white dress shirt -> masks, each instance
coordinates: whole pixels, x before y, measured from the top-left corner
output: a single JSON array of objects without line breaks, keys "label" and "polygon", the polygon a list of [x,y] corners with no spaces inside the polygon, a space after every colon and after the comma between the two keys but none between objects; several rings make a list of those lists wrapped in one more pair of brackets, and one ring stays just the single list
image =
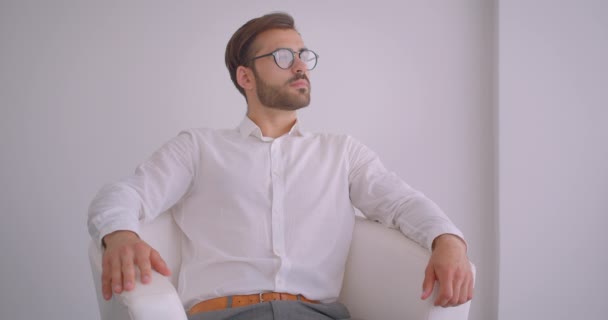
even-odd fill
[{"label": "white dress shirt", "polygon": [[103,236],[117,230],[131,230],[138,233],[140,221],[150,220],[164,212],[170,212],[183,232],[182,260],[177,289],[187,309],[199,301],[221,296],[269,291],[301,294],[310,299],[332,302],[339,296],[354,224],[354,205],[368,218],[399,229],[407,236],[429,249],[434,238],[441,234],[450,233],[463,237],[461,233],[434,203],[384,168],[375,153],[348,135],[304,133],[297,124],[287,134],[275,139],[263,137],[260,129],[246,116],[238,128],[230,130],[195,129],[184,131],[163,146],[138,168],[133,175],[119,182],[105,186],[91,203],[89,214],[89,231],[92,236],[100,241]]}]

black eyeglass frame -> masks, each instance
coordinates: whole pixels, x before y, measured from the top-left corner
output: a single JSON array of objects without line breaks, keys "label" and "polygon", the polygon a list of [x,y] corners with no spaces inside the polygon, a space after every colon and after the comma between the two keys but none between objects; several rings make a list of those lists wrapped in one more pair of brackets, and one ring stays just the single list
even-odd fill
[{"label": "black eyeglass frame", "polygon": [[[313,68],[306,69],[309,71],[314,69],[318,63],[318,61],[319,55],[315,52],[311,50],[307,49],[302,49],[301,51],[297,52],[296,52],[289,48],[278,48],[273,51],[269,53],[254,57],[249,61],[253,61],[252,62],[257,59],[269,56],[273,56],[273,59],[275,63],[279,68],[284,69],[288,69],[292,67],[295,61],[295,55],[298,54],[298,57],[302,62],[301,55],[304,52],[309,52],[313,54],[315,58],[315,64],[311,67]],[[277,55],[280,50],[286,50],[292,53],[293,58],[288,66],[284,68],[280,66],[277,60]]]}]

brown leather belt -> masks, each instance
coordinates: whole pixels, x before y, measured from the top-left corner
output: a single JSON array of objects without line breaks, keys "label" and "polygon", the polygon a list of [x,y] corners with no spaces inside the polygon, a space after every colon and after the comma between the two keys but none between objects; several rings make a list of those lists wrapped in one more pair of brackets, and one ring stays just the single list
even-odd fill
[{"label": "brown leather belt", "polygon": [[230,308],[242,307],[259,303],[280,300],[290,300],[295,301],[297,300],[310,303],[319,303],[318,301],[310,300],[301,295],[296,295],[285,293],[268,292],[264,293],[247,295],[236,295],[211,299],[200,302],[192,307],[188,312],[189,315],[193,315],[201,312],[214,311]]}]

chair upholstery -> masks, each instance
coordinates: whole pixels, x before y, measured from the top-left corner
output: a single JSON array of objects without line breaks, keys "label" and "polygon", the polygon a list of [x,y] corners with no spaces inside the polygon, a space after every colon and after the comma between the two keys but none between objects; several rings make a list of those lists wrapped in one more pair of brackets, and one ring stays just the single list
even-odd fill
[{"label": "chair upholstery", "polygon": [[[430,256],[430,252],[402,235],[399,231],[387,228],[375,222],[357,217],[341,294],[339,300],[347,306],[353,319],[378,320],[467,320],[469,311],[470,302],[457,307],[445,308],[433,306],[435,292],[432,297],[424,301],[420,299],[422,282],[426,265]],[[171,277],[164,277],[154,271],[151,284],[143,285],[138,280],[135,290],[117,295],[110,301],[105,301],[101,293],[101,262],[102,250],[98,244],[92,241],[89,248],[89,254],[101,316],[101,320],[169,320],[181,320],[186,319],[184,308],[175,289],[180,261],[180,231],[169,214],[163,214],[151,223],[142,226],[140,236],[159,252],[168,264],[173,273]]]}]

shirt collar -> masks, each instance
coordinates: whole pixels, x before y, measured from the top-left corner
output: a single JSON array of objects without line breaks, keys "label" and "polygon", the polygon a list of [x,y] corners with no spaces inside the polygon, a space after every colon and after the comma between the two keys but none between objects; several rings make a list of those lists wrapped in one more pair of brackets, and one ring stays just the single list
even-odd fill
[{"label": "shirt collar", "polygon": [[[249,117],[245,116],[241,122],[238,127],[238,131],[239,131],[242,137],[253,136],[263,141],[273,141],[275,138],[267,137],[263,137],[261,130]],[[296,122],[289,131],[286,135],[295,136],[304,136],[304,132],[300,128],[300,123],[297,119]]]}]

